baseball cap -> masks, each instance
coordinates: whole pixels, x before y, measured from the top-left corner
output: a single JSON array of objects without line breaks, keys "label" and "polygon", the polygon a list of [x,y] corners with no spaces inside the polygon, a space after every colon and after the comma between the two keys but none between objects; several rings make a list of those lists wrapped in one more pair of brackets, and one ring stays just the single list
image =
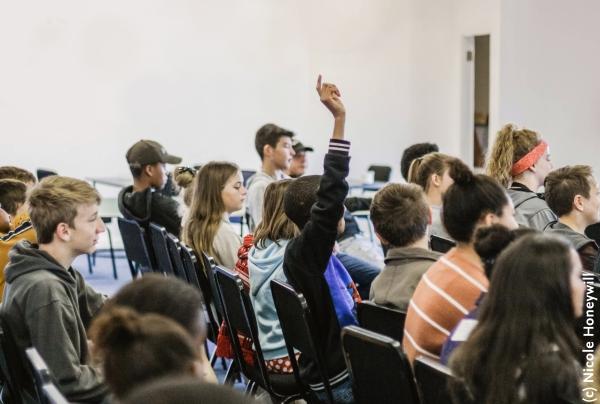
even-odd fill
[{"label": "baseball cap", "polygon": [[298,153],[299,152],[313,152],[314,150],[312,147],[308,146],[306,146],[301,142],[295,139],[292,145],[294,152]]},{"label": "baseball cap", "polygon": [[180,157],[174,156],[167,153],[164,147],[157,142],[150,140],[140,140],[130,147],[126,154],[126,159],[129,164],[137,164],[144,165],[160,163],[179,164],[182,160]]}]

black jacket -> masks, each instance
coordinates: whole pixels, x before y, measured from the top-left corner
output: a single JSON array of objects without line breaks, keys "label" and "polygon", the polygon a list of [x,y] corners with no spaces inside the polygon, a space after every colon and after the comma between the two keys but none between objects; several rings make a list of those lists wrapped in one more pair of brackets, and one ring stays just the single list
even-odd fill
[{"label": "black jacket", "polygon": [[143,227],[147,227],[150,222],[152,222],[165,227],[168,232],[179,237],[181,229],[181,217],[178,211],[178,205],[177,201],[170,197],[164,195],[149,188],[144,191],[138,192],[133,192],[133,186],[128,186],[121,190],[118,197],[118,204],[120,212],[126,219],[135,220]]},{"label": "black jacket", "polygon": [[[324,274],[331,256],[337,235],[337,225],[344,212],[344,200],[348,191],[348,185],[345,180],[349,169],[349,153],[330,149],[324,159],[324,173],[321,178],[316,201],[311,210],[311,217],[298,236],[291,240],[286,249],[283,266],[284,273],[293,287],[305,297],[316,324],[317,346],[325,360],[328,374],[332,385],[337,384],[349,376],[346,367],[341,345],[340,330],[335,310]],[[313,389],[323,389],[316,364],[305,356],[300,356],[300,364],[303,376]]]}]

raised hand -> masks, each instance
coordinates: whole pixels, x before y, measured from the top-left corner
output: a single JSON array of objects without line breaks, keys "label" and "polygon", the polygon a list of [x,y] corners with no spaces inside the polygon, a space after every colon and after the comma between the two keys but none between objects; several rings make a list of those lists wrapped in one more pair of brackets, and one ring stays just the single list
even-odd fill
[{"label": "raised hand", "polygon": [[341,94],[339,90],[335,84],[327,83],[322,83],[322,77],[323,76],[319,75],[317,80],[316,89],[319,95],[321,101],[329,110],[333,114],[334,118],[341,118],[345,117],[345,108],[340,98]]}]

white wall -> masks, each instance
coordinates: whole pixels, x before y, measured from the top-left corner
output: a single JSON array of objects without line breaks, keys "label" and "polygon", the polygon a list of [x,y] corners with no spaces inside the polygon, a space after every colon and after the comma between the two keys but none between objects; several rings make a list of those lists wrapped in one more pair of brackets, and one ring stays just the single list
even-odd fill
[{"label": "white wall", "polygon": [[189,164],[216,159],[232,159],[244,168],[256,168],[259,162],[253,147],[254,132],[264,122],[273,122],[295,131],[303,141],[318,150],[310,156],[311,172],[318,172],[332,123],[313,90],[318,72],[339,84],[348,110],[347,134],[354,144],[351,176],[358,178],[371,162],[392,164],[397,179],[400,152],[411,143],[427,140],[437,142],[444,151],[469,158],[470,130],[463,128],[463,41],[466,36],[490,34],[490,130],[493,134],[505,121],[515,121],[541,131],[551,141],[556,164],[593,161],[593,153],[600,145],[599,82],[600,55],[597,44],[600,28],[595,22],[600,6],[595,0],[583,0],[576,6],[557,0],[348,0],[289,2],[270,0],[143,0],[93,2],[88,0],[18,1],[0,0],[0,147],[3,164],[14,164],[33,169],[45,165],[72,176],[128,176],[124,155],[127,148],[141,137],[156,139]]},{"label": "white wall", "polygon": [[596,174],[600,174],[598,155],[600,148],[600,43],[600,26],[597,19],[600,14],[600,2],[593,0],[582,0],[575,3],[556,0],[504,0],[502,4],[502,39],[500,116],[502,122],[514,122],[538,131],[549,141],[555,167],[571,164],[589,164],[594,166]]},{"label": "white wall", "polygon": [[0,18],[0,133],[3,164],[14,164],[33,169],[40,166],[51,167],[65,174],[81,176],[129,175],[123,155],[130,144],[143,137],[159,140],[169,152],[181,155],[188,164],[216,159],[235,160],[241,167],[256,168],[259,163],[253,145],[254,133],[261,124],[272,121],[296,132],[305,144],[313,145],[317,151],[311,158],[312,170],[317,172],[332,128],[331,118],[319,102],[313,85],[319,72],[338,83],[348,110],[348,137],[354,142],[353,175],[360,176],[369,163],[380,161],[397,166],[408,125],[408,32],[410,15],[405,12],[408,2],[380,0],[375,7],[361,0],[301,3],[258,0],[197,1],[193,0],[145,1],[105,1],[59,0],[50,2],[4,1]]}]

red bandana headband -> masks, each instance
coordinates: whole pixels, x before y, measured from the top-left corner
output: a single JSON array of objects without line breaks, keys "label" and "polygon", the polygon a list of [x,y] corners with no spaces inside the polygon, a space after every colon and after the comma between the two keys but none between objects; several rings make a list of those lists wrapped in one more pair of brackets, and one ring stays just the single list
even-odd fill
[{"label": "red bandana headband", "polygon": [[523,157],[512,166],[511,175],[514,176],[518,175],[522,173],[528,169],[537,162],[547,149],[549,144],[542,140],[539,144]]}]

